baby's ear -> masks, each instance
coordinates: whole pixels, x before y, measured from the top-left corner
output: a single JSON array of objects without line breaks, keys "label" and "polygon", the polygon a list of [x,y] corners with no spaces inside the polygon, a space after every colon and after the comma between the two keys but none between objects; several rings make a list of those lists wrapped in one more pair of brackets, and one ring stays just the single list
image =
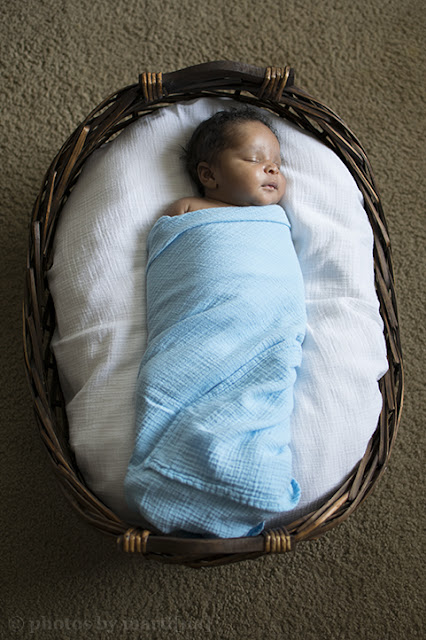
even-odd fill
[{"label": "baby's ear", "polygon": [[216,180],[212,169],[208,163],[204,162],[199,162],[197,169],[198,177],[202,185],[206,188],[211,189],[216,187]]}]

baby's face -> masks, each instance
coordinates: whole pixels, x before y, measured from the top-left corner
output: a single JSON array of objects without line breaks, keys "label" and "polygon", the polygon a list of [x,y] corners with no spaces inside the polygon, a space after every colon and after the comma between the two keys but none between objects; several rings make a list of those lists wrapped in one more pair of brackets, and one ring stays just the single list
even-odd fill
[{"label": "baby's face", "polygon": [[285,191],[286,181],[280,169],[281,163],[280,145],[275,135],[266,125],[256,121],[248,121],[234,126],[232,133],[232,146],[221,152],[214,165],[210,167],[215,184],[206,185],[206,196],[236,206],[264,205],[277,204],[283,196]]}]

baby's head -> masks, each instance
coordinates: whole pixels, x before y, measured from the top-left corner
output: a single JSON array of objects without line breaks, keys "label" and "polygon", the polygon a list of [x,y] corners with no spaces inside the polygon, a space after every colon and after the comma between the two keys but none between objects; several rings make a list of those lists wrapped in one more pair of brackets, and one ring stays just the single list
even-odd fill
[{"label": "baby's head", "polygon": [[202,196],[236,206],[277,204],[285,192],[285,179],[280,170],[281,161],[280,146],[277,136],[267,119],[256,110],[249,107],[218,112],[198,126],[187,145],[185,160],[187,169]]}]

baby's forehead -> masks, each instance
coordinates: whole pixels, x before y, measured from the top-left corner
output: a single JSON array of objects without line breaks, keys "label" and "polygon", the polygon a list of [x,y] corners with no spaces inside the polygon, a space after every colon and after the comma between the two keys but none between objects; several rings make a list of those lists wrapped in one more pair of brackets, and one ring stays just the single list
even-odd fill
[{"label": "baby's forehead", "polygon": [[279,149],[280,145],[280,141],[274,131],[266,124],[261,121],[254,120],[252,121],[243,121],[231,123],[232,125],[228,131],[229,141],[231,145],[256,144],[262,145],[263,144],[267,145],[276,143]]}]

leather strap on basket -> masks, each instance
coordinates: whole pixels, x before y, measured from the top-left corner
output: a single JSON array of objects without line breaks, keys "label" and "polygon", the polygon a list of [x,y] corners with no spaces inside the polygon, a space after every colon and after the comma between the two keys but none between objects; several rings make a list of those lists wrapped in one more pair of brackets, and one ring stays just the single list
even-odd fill
[{"label": "leather strap on basket", "polygon": [[[117,538],[118,547],[123,551],[128,553],[147,554],[147,545],[148,539],[151,533],[149,530],[143,530],[131,527]],[[258,538],[263,538],[263,553],[285,553],[293,550],[292,537],[284,527],[278,529],[270,530],[262,533]],[[207,552],[210,556],[212,553],[212,549],[207,549],[207,540],[202,540],[203,547],[202,552]],[[256,541],[256,539],[245,538],[241,540],[248,541],[246,540]],[[217,547],[214,551],[215,555],[219,555]],[[257,547],[257,551],[261,551],[261,547]],[[197,550],[198,555],[202,550]],[[235,553],[235,548],[231,551]],[[227,553],[231,552],[228,548]],[[191,541],[185,540],[186,543]],[[218,540],[213,541],[218,543]]]},{"label": "leather strap on basket", "polygon": [[265,540],[264,545],[264,549],[265,553],[283,553],[288,552],[292,550],[292,545],[291,536],[285,528],[280,528],[282,529],[277,529],[268,531],[263,533]]},{"label": "leather strap on basket", "polygon": [[157,73],[145,72],[139,75],[139,82],[144,98],[145,102],[150,103],[160,99],[164,96],[165,92],[163,88],[162,79],[162,72]]},{"label": "leather strap on basket", "polygon": [[283,68],[273,67],[267,67],[265,73],[264,79],[258,93],[258,99],[269,99],[278,102],[280,101],[282,94],[285,88],[292,85],[294,80],[294,72],[292,68],[288,66]]}]

